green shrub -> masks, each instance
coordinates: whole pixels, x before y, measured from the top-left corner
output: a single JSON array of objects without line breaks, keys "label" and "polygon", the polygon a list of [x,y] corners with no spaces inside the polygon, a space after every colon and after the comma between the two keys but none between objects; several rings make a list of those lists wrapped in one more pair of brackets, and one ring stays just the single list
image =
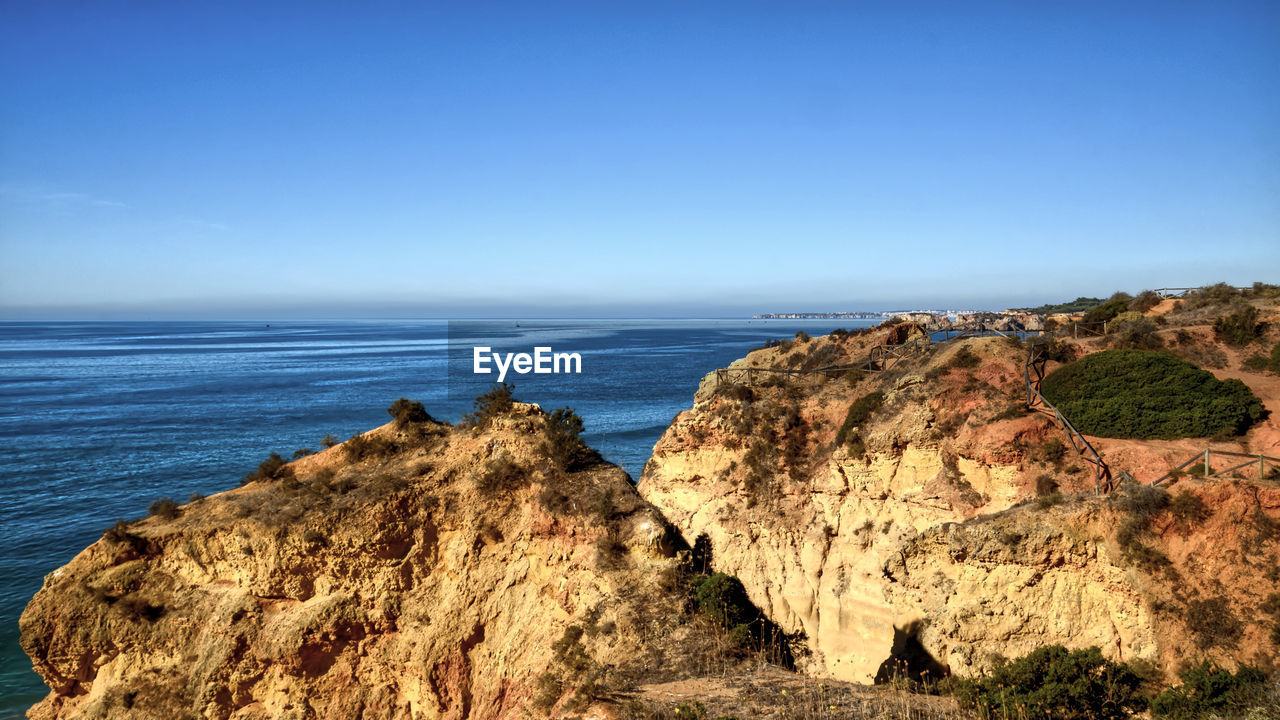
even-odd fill
[{"label": "green shrub", "polygon": [[1219,596],[1205,599],[1191,601],[1188,605],[1186,619],[1188,628],[1194,634],[1197,645],[1202,649],[1218,646],[1232,646],[1243,635],[1243,625],[1230,606],[1227,598]]},{"label": "green shrub", "polygon": [[791,667],[794,661],[789,646],[789,639],[755,607],[748,597],[742,583],[734,576],[718,572],[708,575],[699,574],[689,577],[690,599],[696,611],[706,616],[727,631],[727,638],[734,650],[743,651],[753,649],[764,650],[775,663]]},{"label": "green shrub", "polygon": [[1100,323],[1109,321],[1128,309],[1130,298],[1126,297],[1115,297],[1085,313],[1081,321],[1083,323]]},{"label": "green shrub", "polygon": [[869,417],[877,409],[882,405],[885,397],[883,391],[873,391],[855,401],[850,407],[843,423],[836,436],[836,445],[844,445],[850,434],[856,427],[861,426]]},{"label": "green shrub", "polygon": [[293,470],[279,454],[273,452],[260,464],[256,470],[246,475],[241,481],[241,485],[246,485],[252,482],[271,480],[281,480],[293,476]]},{"label": "green shrub", "polygon": [[295,450],[291,458],[295,460],[315,454],[316,451],[312,448],[300,448]]},{"label": "green shrub", "polygon": [[1039,509],[1046,510],[1053,506],[1061,504],[1065,501],[1065,497],[1059,492],[1053,492],[1037,498],[1037,505]]},{"label": "green shrub", "polygon": [[1168,493],[1160,487],[1142,484],[1126,484],[1121,491],[1112,496],[1119,508],[1134,518],[1145,522],[1158,513],[1168,507],[1171,501]]},{"label": "green shrub", "polygon": [[1059,438],[1049,438],[1043,442],[1036,452],[1036,459],[1048,463],[1055,464],[1060,464],[1062,461],[1066,452],[1066,446]]},{"label": "green shrub", "polygon": [[326,449],[331,448],[341,443],[341,439],[337,436],[331,433],[326,433],[322,439],[321,443]]},{"label": "green shrub", "polygon": [[1144,313],[1158,305],[1164,300],[1158,293],[1151,290],[1144,290],[1132,300],[1128,303],[1127,310]]},{"label": "green shrub", "polygon": [[1195,309],[1204,307],[1228,304],[1241,296],[1241,292],[1235,288],[1222,282],[1198,289],[1187,294],[1183,301],[1184,306],[1188,309]]},{"label": "green shrub", "polygon": [[179,509],[177,503],[169,497],[162,497],[149,504],[147,511],[150,516],[157,517],[168,520],[174,519],[178,515]]},{"label": "green shrub", "polygon": [[1093,354],[1059,369],[1044,379],[1041,389],[1046,398],[1063,412],[1082,433],[1107,437],[1172,439],[1183,437],[1207,437],[1223,429],[1240,435],[1264,416],[1263,404],[1241,381],[1233,379],[1223,381],[1187,362],[1167,354],[1137,350],[1110,350]]},{"label": "green shrub", "polygon": [[1047,304],[1032,308],[1025,308],[1028,312],[1040,314],[1069,313],[1082,312],[1087,311],[1102,304],[1104,300],[1100,298],[1079,297],[1073,301],[1055,304]]},{"label": "green shrub", "polygon": [[1149,319],[1140,317],[1129,321],[1121,323],[1116,328],[1109,328],[1109,343],[1111,347],[1122,349],[1157,350],[1164,348],[1164,342],[1157,333],[1158,329],[1157,325]]},{"label": "green shrub", "polygon": [[410,400],[402,397],[395,401],[387,410],[389,414],[399,428],[411,423],[432,422],[433,418],[428,414],[422,403]]},{"label": "green shrub", "polygon": [[1158,720],[1195,720],[1200,718],[1215,717],[1224,719],[1250,717],[1249,709],[1267,704],[1267,677],[1257,668],[1243,665],[1235,674],[1205,661],[1180,673],[1181,684],[1167,689],[1151,702],[1152,717]]},{"label": "green shrub", "polygon": [[1061,363],[1067,363],[1073,361],[1077,355],[1077,349],[1075,345],[1065,340],[1053,337],[1046,337],[1042,336],[1031,341],[1032,347],[1037,349],[1046,359]]},{"label": "green shrub", "polygon": [[1253,305],[1244,305],[1237,308],[1231,313],[1220,317],[1216,319],[1213,326],[1215,334],[1218,339],[1231,345],[1242,346],[1257,340],[1263,330],[1258,320],[1258,311]]},{"label": "green shrub", "polygon": [[1276,374],[1280,374],[1280,342],[1277,342],[1271,349],[1267,363],[1267,369]]},{"label": "green shrub", "polygon": [[480,427],[485,427],[495,417],[511,410],[514,403],[513,395],[514,386],[503,382],[475,399],[473,405],[473,411],[465,419]]},{"label": "green shrub", "polygon": [[368,458],[381,456],[396,450],[395,444],[387,438],[365,434],[355,434],[342,445],[348,459],[355,462]]},{"label": "green shrub", "polygon": [[974,708],[982,718],[1038,718],[1057,720],[1106,720],[1126,718],[1145,708],[1146,703],[1139,691],[1142,679],[1130,666],[1105,659],[1097,647],[1072,652],[1059,644],[1038,649],[1019,659],[997,666],[987,677],[956,680],[954,693],[962,706]]},{"label": "green shrub", "polygon": [[723,573],[715,573],[705,577],[695,577],[692,586],[692,597],[697,610],[727,628],[731,628],[752,622],[758,615],[758,611],[750,601],[740,580],[734,576]]},{"label": "green shrub", "polygon": [[106,529],[103,533],[103,538],[109,542],[134,545],[145,544],[145,541],[139,536],[128,531],[129,525],[122,519],[118,519],[114,525]]},{"label": "green shrub", "polygon": [[589,466],[601,460],[600,456],[579,438],[584,429],[583,419],[575,413],[572,408],[566,407],[556,410],[548,416],[547,431],[547,438],[543,445],[544,449],[558,466],[566,470],[574,470]]}]

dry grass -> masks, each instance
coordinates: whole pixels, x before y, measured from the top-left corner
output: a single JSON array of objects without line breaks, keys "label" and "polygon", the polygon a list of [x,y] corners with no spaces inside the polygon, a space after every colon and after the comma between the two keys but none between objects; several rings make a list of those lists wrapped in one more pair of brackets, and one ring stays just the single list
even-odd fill
[{"label": "dry grass", "polygon": [[732,717],[774,720],[821,720],[838,718],[845,720],[969,720],[975,716],[960,709],[951,698],[912,693],[903,687],[891,685],[868,686],[811,678],[772,667],[760,667],[725,676],[707,677],[643,687],[630,702],[627,717],[646,720]]}]

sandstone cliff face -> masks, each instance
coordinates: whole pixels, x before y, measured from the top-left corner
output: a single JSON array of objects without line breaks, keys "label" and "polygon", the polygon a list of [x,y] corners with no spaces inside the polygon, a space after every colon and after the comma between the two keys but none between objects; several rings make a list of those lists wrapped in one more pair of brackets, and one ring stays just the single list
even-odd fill
[{"label": "sandstone cliff face", "polygon": [[1099,646],[1113,660],[1155,662],[1158,657],[1156,618],[1136,578],[1113,546],[1104,540],[1111,517],[1098,501],[1078,501],[1069,507],[1039,508],[1029,505],[994,517],[931,528],[904,543],[897,554],[886,562],[884,591],[887,603],[898,611],[899,623],[928,653],[955,674],[967,676],[990,670],[1000,659],[1018,657],[1045,645],[1062,643],[1075,647]]},{"label": "sandstone cliff face", "polygon": [[[666,597],[656,584],[672,563],[661,516],[637,496],[623,471],[606,464],[566,473],[546,459],[547,418],[536,406],[519,405],[476,430],[425,423],[381,428],[366,435],[369,457],[356,461],[348,443],[293,463],[294,477],[258,482],[184,506],[173,519],[149,518],[96,543],[50,576],[21,617],[22,644],[53,690],[30,714],[32,718],[299,718],[326,717],[405,718],[517,717],[534,704],[538,676],[554,664],[555,644],[575,621],[611,628],[586,640],[594,657],[623,668],[646,657],[626,630]],[[562,694],[552,682],[542,704],[548,710]]]},{"label": "sandstone cliff face", "polygon": [[[1003,657],[1015,657],[1043,645],[1100,646],[1109,657],[1159,663],[1170,673],[1189,649],[1230,662],[1270,650],[1268,643],[1249,642],[1234,651],[1174,641],[1195,606],[1190,598],[1164,602],[1159,593],[1170,581],[1158,568],[1145,567],[1116,542],[1116,530],[1128,517],[1108,499],[1094,498],[1043,509],[1033,499],[1054,491],[1088,494],[1094,482],[1045,418],[1020,412],[1023,350],[995,338],[949,345],[880,374],[838,380],[795,376],[719,388],[712,376],[702,382],[692,410],[681,414],[659,442],[638,486],[642,495],[662,511],[690,544],[705,536],[717,569],[740,577],[752,598],[782,629],[807,636],[807,672],[866,683],[905,663],[911,672],[978,674]],[[754,352],[734,366],[803,368],[862,358],[881,337],[872,333],[794,342]],[[839,444],[835,438],[851,403],[874,392],[883,393],[883,402]],[[1178,569],[1203,581],[1242,565],[1238,556],[1200,565],[1173,560]],[[1275,562],[1274,546],[1266,546],[1257,565],[1246,565],[1241,581],[1257,588]],[[1180,542],[1189,542],[1208,556],[1217,540],[1196,532],[1170,541],[1185,555]],[[1246,604],[1234,604],[1240,618],[1257,617],[1258,589]],[[1270,620],[1257,619],[1236,641],[1260,636]],[[1141,520],[1146,527],[1168,521],[1164,512]],[[1168,537],[1157,532],[1150,542],[1162,549]]]}]

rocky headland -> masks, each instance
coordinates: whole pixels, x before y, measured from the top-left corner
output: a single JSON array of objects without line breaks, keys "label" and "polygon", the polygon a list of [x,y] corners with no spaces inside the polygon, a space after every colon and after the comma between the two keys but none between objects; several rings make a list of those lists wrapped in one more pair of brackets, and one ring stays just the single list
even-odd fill
[{"label": "rocky headland", "polygon": [[[1276,671],[1280,633],[1280,483],[1247,469],[1210,478],[1180,472],[1157,489],[1145,485],[1203,449],[1280,455],[1280,383],[1240,345],[1222,341],[1211,311],[1162,301],[1143,308],[1101,337],[1056,339],[1049,371],[1087,354],[1143,342],[1245,383],[1271,413],[1241,435],[1160,440],[1092,439],[1114,468],[1134,477],[1109,494],[1095,494],[1095,478],[1048,415],[1026,411],[1025,344],[1015,338],[982,337],[937,344],[876,373],[857,369],[876,346],[902,345],[929,329],[913,323],[787,341],[754,351],[729,368],[758,374],[709,374],[663,435],[637,484],[577,440],[581,420],[491,394],[460,424],[439,423],[414,403],[396,403],[391,423],[294,462],[269,460],[239,488],[181,505],[159,503],[147,519],[118,525],[47,579],[21,618],[23,646],[51,689],[31,718],[371,718],[680,717],[707,710],[746,717],[967,717],[951,699],[921,696],[885,702],[868,684],[978,676],[1044,646],[1098,647],[1105,657],[1146,669],[1153,683],[1172,683],[1191,659]],[[1260,344],[1277,340],[1275,300],[1254,300]],[[787,714],[805,697],[862,715]]]}]

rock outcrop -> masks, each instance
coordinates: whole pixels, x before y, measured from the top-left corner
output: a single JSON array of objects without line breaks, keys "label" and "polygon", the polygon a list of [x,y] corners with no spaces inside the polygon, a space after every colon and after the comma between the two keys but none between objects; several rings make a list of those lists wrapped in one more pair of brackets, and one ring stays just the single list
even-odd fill
[{"label": "rock outcrop", "polygon": [[[268,478],[114,530],[50,575],[21,618],[22,643],[52,692],[29,713],[32,718],[300,718],[323,717],[410,718],[518,717],[537,706],[547,711],[574,691],[546,672],[573,651],[621,671],[655,660],[637,641],[654,615],[679,611],[663,581],[674,565],[663,518],[638,497],[624,472],[602,462],[568,472],[551,460],[549,418],[535,407],[518,404],[472,428],[431,423],[394,423],[290,465]],[[565,635],[577,622],[605,631]]]}]

